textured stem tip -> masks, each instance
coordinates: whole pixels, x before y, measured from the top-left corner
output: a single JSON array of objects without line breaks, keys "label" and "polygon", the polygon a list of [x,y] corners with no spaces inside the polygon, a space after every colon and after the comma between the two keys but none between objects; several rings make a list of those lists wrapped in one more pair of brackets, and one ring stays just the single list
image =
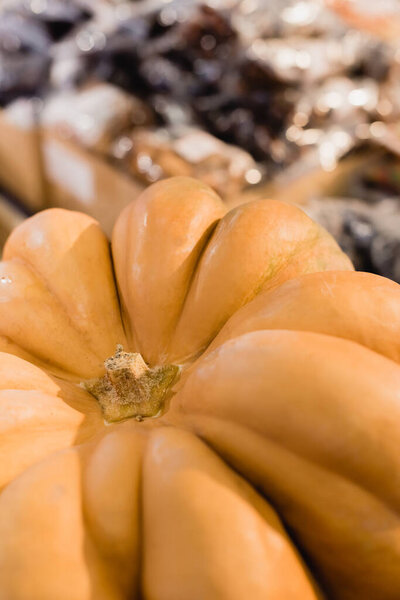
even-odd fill
[{"label": "textured stem tip", "polygon": [[109,423],[133,417],[141,420],[146,417],[154,417],[161,411],[167,394],[179,371],[179,367],[175,365],[168,365],[151,368],[147,366],[140,353],[129,353],[123,351],[123,347],[118,345],[114,356],[108,358],[105,362],[106,374],[102,377],[83,382],[82,386],[97,399],[102,409],[105,418]]}]

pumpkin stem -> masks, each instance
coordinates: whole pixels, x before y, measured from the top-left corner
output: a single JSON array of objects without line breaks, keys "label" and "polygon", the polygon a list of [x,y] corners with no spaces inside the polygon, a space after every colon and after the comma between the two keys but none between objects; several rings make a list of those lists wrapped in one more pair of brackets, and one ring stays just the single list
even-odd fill
[{"label": "pumpkin stem", "polygon": [[134,417],[139,421],[146,417],[154,417],[161,411],[167,392],[174,381],[179,371],[179,367],[175,365],[168,365],[149,368],[139,353],[125,353],[122,346],[118,345],[114,356],[107,359],[104,364],[107,372],[104,376],[84,382],[81,385],[98,400],[105,418],[109,422],[113,422],[128,418]]}]

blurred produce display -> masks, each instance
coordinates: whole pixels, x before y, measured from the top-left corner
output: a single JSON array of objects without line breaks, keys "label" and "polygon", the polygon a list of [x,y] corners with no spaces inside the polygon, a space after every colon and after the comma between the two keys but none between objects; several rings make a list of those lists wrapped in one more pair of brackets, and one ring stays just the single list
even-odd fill
[{"label": "blurred produce display", "polygon": [[[47,132],[52,131],[131,178],[141,186],[175,174],[192,175],[211,185],[227,200],[241,201],[258,194],[287,195],[286,200],[303,204],[334,233],[359,266],[400,280],[395,258],[388,260],[388,253],[397,251],[400,233],[381,224],[399,210],[400,97],[400,0],[369,1],[349,0],[212,0],[206,3],[189,0],[119,2],[86,0],[12,0],[3,2],[0,17],[0,102],[4,115],[16,115],[24,122],[21,98],[40,98],[40,108],[35,125]],[[97,184],[81,170],[76,183],[71,176],[65,184],[89,206]],[[58,177],[54,147],[47,144],[44,153],[44,176]],[[360,239],[357,223],[362,220],[375,232]],[[325,195],[345,198],[326,201]],[[388,244],[375,242],[377,236]]]},{"label": "blurred produce display", "polygon": [[4,105],[22,95],[40,94],[47,88],[52,46],[72,31],[75,27],[91,18],[93,13],[88,6],[78,1],[68,2],[61,0],[37,0],[9,2],[5,0],[2,4],[2,12],[0,22],[0,44],[1,60],[0,83],[0,105]]},{"label": "blurred produce display", "polygon": [[[187,2],[154,3],[143,1],[131,5],[121,4],[107,18],[82,28],[74,37],[58,47],[50,76],[53,86],[62,89],[85,84],[90,80],[104,80],[146,100],[154,113],[155,125],[169,128],[184,125],[201,127],[227,144],[234,144],[248,152],[257,163],[243,184],[253,184],[272,177],[296,161],[313,158],[316,166],[333,171],[338,160],[361,140],[379,135],[378,121],[396,116],[398,102],[396,49],[363,32],[350,28],[321,2],[276,2],[244,0],[228,7],[223,2],[210,5]],[[163,177],[162,169],[157,169],[158,177]],[[155,180],[154,169],[148,180]]]},{"label": "blurred produce display", "polygon": [[312,201],[306,212],[315,220],[322,224],[339,241],[342,248],[351,259],[357,270],[377,273],[400,282],[400,214],[398,200],[387,199],[372,205],[353,199],[324,199],[324,202]]}]

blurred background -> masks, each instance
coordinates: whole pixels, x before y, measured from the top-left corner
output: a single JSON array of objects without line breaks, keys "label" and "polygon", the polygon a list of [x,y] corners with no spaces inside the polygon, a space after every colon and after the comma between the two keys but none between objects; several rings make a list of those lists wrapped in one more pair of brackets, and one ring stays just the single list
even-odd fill
[{"label": "blurred background", "polygon": [[400,282],[400,0],[181,0],[137,0],[133,2],[105,0],[0,0],[0,247],[11,229],[28,215],[52,205],[81,210],[97,218],[108,235],[120,210],[149,184],[174,174],[198,177],[214,188],[230,207],[257,197],[273,197],[297,204],[331,231],[358,269],[375,272]]}]

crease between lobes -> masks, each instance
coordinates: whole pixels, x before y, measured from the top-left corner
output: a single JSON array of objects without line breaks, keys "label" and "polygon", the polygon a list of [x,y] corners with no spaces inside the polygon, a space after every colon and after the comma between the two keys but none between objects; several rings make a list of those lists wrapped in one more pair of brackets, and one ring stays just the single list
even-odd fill
[{"label": "crease between lobes", "polygon": [[[277,285],[290,278],[309,271],[324,269],[352,269],[351,264],[332,239],[308,218],[300,209],[273,201],[248,203],[226,214],[217,195],[210,196],[200,183],[196,188],[190,180],[191,192],[182,184],[182,178],[178,181],[158,184],[150,188],[122,213],[114,229],[112,245],[115,268],[127,328],[131,333],[131,345],[151,365],[174,363],[183,364],[194,359],[211,341],[231,315],[264,288],[272,275],[271,285]],[[303,253],[302,260],[291,260],[301,248]],[[319,262],[313,258],[320,252]],[[289,236],[287,222],[291,227]],[[271,271],[271,263],[276,265]]]},{"label": "crease between lobes", "polygon": [[192,430],[203,439],[234,469],[245,476],[275,508],[288,529],[291,538],[300,550],[328,598],[351,600],[357,600],[362,597],[369,600],[394,599],[398,596],[399,585],[400,537],[400,515],[382,499],[340,473],[329,469],[278,444],[243,426],[209,417],[193,418]]},{"label": "crease between lobes", "polygon": [[[283,247],[278,261],[284,262],[295,250],[298,244],[315,243],[317,228],[299,209],[271,201],[250,203],[228,214],[215,226],[225,211],[219,198],[200,185],[177,193],[182,184],[179,180],[170,188],[151,188],[122,214],[115,227],[112,247],[124,318],[128,317],[128,330],[136,332],[128,349],[139,350],[150,365],[187,362],[204,349],[231,315],[261,289],[260,278],[265,279],[265,264],[275,260],[273,249]],[[46,323],[50,336],[38,328],[36,334],[28,337],[32,346],[26,348],[31,355],[40,357],[40,363],[53,368],[57,356],[57,375],[61,364],[65,364],[66,375],[79,373],[86,378],[96,375],[102,370],[102,362],[112,354],[117,344],[126,346],[105,238],[92,220],[84,215],[61,211],[63,220],[67,218],[67,240],[62,243],[57,239],[59,247],[43,273],[63,308],[67,307],[69,316],[65,316],[57,308],[50,293],[40,301],[49,307],[45,315],[38,302],[38,317],[33,324]],[[49,245],[55,242],[50,216],[52,209],[36,216],[13,235],[6,246],[5,257],[33,257],[41,269],[48,257]],[[274,238],[277,221],[283,224],[286,219],[291,222],[294,234],[299,236],[299,242],[288,240],[286,230],[281,228],[282,245]],[[77,297],[92,298],[86,307],[85,332],[81,327]],[[65,263],[72,274],[82,272],[83,278],[72,280],[77,287],[76,295],[71,296],[71,280],[61,274]],[[349,268],[345,258],[331,240],[331,254],[337,256],[328,269],[339,262],[343,268]],[[85,337],[96,350],[95,354],[79,352]],[[21,303],[19,321],[28,321],[29,308]],[[299,267],[294,265],[284,277],[298,275]],[[30,238],[38,238],[39,231],[42,241],[32,248]],[[11,339],[18,335],[15,329],[5,336]],[[25,349],[27,340],[19,340],[18,345]],[[142,266],[135,276],[136,265]],[[64,339],[57,338],[57,330]],[[99,274],[105,267],[105,276]],[[314,269],[310,262],[307,269]],[[4,323],[5,330],[10,324]]]},{"label": "crease between lobes", "polygon": [[249,333],[225,343],[196,363],[178,392],[176,402],[193,431],[208,442],[226,461],[251,481],[276,508],[299,546],[306,554],[318,579],[332,598],[354,600],[361,597],[370,600],[396,599],[400,588],[400,502],[399,487],[400,467],[398,455],[400,369],[396,363],[353,342],[319,334],[291,331],[261,331]]},{"label": "crease between lobes", "polygon": [[[56,365],[57,375],[65,368],[65,376],[72,375],[88,376],[98,373],[102,368],[102,362],[112,351],[117,343],[125,343],[109,252],[108,242],[97,223],[85,214],[59,209],[50,209],[37,214],[26,221],[12,233],[4,248],[4,262],[0,263],[0,269],[6,277],[6,283],[0,286],[0,298],[10,306],[7,317],[4,310],[0,316],[0,333],[31,353],[40,357],[40,362],[50,368]],[[59,235],[56,225],[57,218],[61,218],[63,223],[63,235]],[[32,330],[31,336],[21,329],[21,323],[29,323]]]},{"label": "crease between lobes", "polygon": [[[238,419],[240,423],[247,423],[260,436],[262,430],[263,440],[256,444],[250,435],[245,439],[234,429],[222,444],[219,437],[224,435],[223,425],[211,434],[206,428],[198,427],[196,431],[214,446],[221,455],[248,476],[249,480],[261,487],[266,497],[271,499],[296,535],[295,539],[311,558],[314,570],[332,592],[332,597],[357,598],[361,592],[365,598],[393,598],[392,591],[398,589],[397,577],[399,556],[398,518],[387,505],[372,497],[368,491],[360,489],[354,476],[358,471],[347,473],[354,480],[346,485],[339,476],[338,482],[329,474],[332,468],[323,453],[323,445],[318,444],[317,472],[312,464],[301,462],[301,455],[310,457],[310,447],[304,446],[303,453],[290,429],[294,425],[289,422],[289,431],[282,432],[282,426],[274,427],[274,431],[281,431],[287,444],[289,440],[292,459],[288,461],[284,450],[274,451],[274,434],[271,429],[274,424],[274,420],[266,427],[263,413],[255,413],[256,420],[251,416],[255,406],[262,410],[268,407],[272,399],[270,395],[263,393],[268,402],[255,402],[257,394],[249,389],[241,389],[233,382],[233,387],[219,387],[219,377],[214,368],[228,367],[237,373],[241,364],[221,355],[221,350],[214,355],[206,358],[203,366],[198,365],[199,372],[204,377],[204,369],[213,367],[212,375],[208,375],[209,386],[199,380],[200,388],[193,387],[193,382],[187,381],[182,393],[186,396],[186,413],[194,420],[199,411],[209,415],[217,414],[225,418]],[[157,501],[165,500],[167,492],[161,493],[164,483],[168,487],[175,476],[178,458],[185,465],[191,483],[191,472],[197,470],[196,455],[192,456],[187,450],[184,433],[175,434],[173,428],[152,433],[153,438],[150,474],[155,496],[155,511],[161,511]],[[330,345],[338,344],[340,351],[355,347],[369,361],[382,363],[387,371],[386,383],[399,377],[398,368],[394,363],[352,343],[314,334],[299,334],[295,332],[260,332],[248,335],[225,345],[224,352],[230,352],[245,341],[261,339],[268,342],[279,336],[287,338],[292,348],[296,340],[317,340]],[[183,503],[187,500],[186,492],[187,484],[178,477],[177,482],[179,494],[183,493],[182,499],[173,495],[169,509],[174,513],[164,520],[171,525],[172,532],[163,534],[163,540],[170,540],[175,549],[176,522],[180,522]],[[199,504],[195,491],[193,497],[194,505],[190,504],[195,512],[193,516],[200,519],[199,531],[193,536],[197,545],[203,528],[202,506],[207,507],[208,498],[215,496],[218,488],[211,486],[212,492],[206,492]],[[217,587],[222,585],[214,572],[199,573],[199,590],[210,585],[209,597],[220,598],[222,591]],[[205,540],[207,552],[200,543],[200,550],[208,556],[210,546],[225,561],[225,546],[222,540],[220,549],[212,535],[219,518],[213,518],[209,531],[209,541]],[[168,567],[172,551],[163,548],[163,544],[154,544],[161,549],[161,555],[167,554],[166,567],[162,558],[160,568],[166,568],[165,578],[173,577]],[[183,540],[190,539],[192,528],[193,513],[191,511],[187,526],[182,532]],[[115,485],[108,486],[113,497],[108,499],[111,511],[115,510],[114,500]],[[280,350],[278,344],[263,344],[270,354]],[[385,495],[392,490],[382,487],[376,480],[370,483]],[[229,414],[218,412],[223,406],[224,399],[229,399]],[[376,564],[375,553],[385,554],[387,560]],[[377,470],[370,462],[369,467],[371,473],[386,472],[378,465]],[[90,585],[98,586],[96,576],[89,571]],[[187,555],[188,542],[183,542],[182,555]],[[175,590],[176,581],[165,586],[166,590]],[[197,568],[198,561],[191,566],[187,566],[189,574]],[[158,597],[158,593],[145,592],[143,597]],[[246,413],[237,414],[237,401]],[[309,361],[311,355],[302,348],[301,353]],[[356,457],[351,462],[361,474]],[[149,574],[153,573],[154,561],[150,559]],[[337,562],[334,557],[345,555],[345,560]],[[249,583],[242,578],[241,585],[253,585],[253,580]],[[209,476],[209,466],[200,480]],[[367,447],[368,452],[363,460],[368,461],[371,450]],[[286,350],[281,356],[287,362],[288,354]],[[338,397],[325,398],[328,404]],[[123,426],[127,431],[132,425],[128,422]],[[179,552],[176,556],[178,566],[181,562]],[[204,393],[211,404],[207,408]],[[334,466],[343,472],[343,464]],[[228,591],[227,598],[231,599],[233,591]],[[232,446],[224,447],[228,438]],[[195,476],[193,486],[196,491],[197,480]],[[258,585],[264,584],[254,575]],[[258,364],[256,373],[263,373]],[[225,502],[215,508],[220,511]],[[287,401],[280,409],[290,406]],[[111,545],[108,556],[114,553]],[[269,366],[275,374],[276,366]],[[187,581],[193,580],[191,575],[187,575]],[[196,381],[196,372],[190,376]],[[254,407],[249,404],[250,399],[255,403]],[[145,539],[149,533],[145,526]],[[12,483],[7,492],[16,486]],[[286,370],[280,377],[287,377]],[[238,547],[245,548],[245,541]],[[102,456],[107,457],[110,452],[105,452]],[[126,474],[125,470],[122,475],[125,481]],[[231,380],[224,376],[224,382]],[[373,368],[365,371],[373,373]],[[168,440],[166,447],[163,438]],[[153,516],[149,520],[153,525]],[[390,391],[385,398],[390,398]],[[241,347],[242,354],[246,348]],[[98,498],[104,499],[101,493]],[[234,572],[239,570],[235,565]],[[357,568],[353,565],[356,560]],[[208,508],[204,508],[206,515]]]},{"label": "crease between lobes", "polygon": [[[222,218],[204,250],[186,297],[185,303],[171,341],[169,352],[171,361],[184,362],[200,355],[234,313],[268,287],[275,287],[296,276],[317,270],[313,259],[314,245],[319,243],[320,238],[317,227],[298,209],[290,205],[285,206],[286,215],[276,215],[283,207],[272,200],[264,203],[253,202],[232,211]],[[337,268],[351,268],[351,264],[336,246],[330,242],[331,258],[324,263],[327,270]],[[284,224],[285,218],[299,227],[298,237],[288,241],[280,227],[273,229],[274,220],[281,220]],[[303,255],[301,261],[296,257],[301,247]]]},{"label": "crease between lobes", "polygon": [[[126,350],[141,350],[147,368],[188,361],[164,415],[138,423],[132,420],[106,427],[96,400],[70,382],[61,382],[3,358],[25,381],[14,394],[12,377],[0,397],[0,410],[14,404],[18,416],[6,432],[10,453],[18,442],[18,418],[36,437],[28,439],[0,497],[0,584],[12,600],[116,600],[135,597],[153,600],[315,599],[320,593],[266,497],[290,527],[290,535],[305,553],[316,577],[334,600],[394,600],[400,588],[398,538],[399,467],[397,455],[399,367],[396,340],[400,318],[396,310],[397,292],[382,291],[383,298],[392,298],[380,304],[376,281],[353,273],[304,275],[320,269],[352,269],[351,264],[334,242],[297,209],[277,202],[253,202],[223,217],[225,209],[218,197],[202,185],[181,177],[150,188],[127,208],[114,229],[113,254],[126,330],[134,333]],[[98,366],[73,344],[79,344],[64,316],[54,316],[54,335],[66,358],[83,378],[103,375],[102,361],[111,358],[118,343],[125,346],[107,241],[90,217],[49,210],[25,223],[9,241],[5,258],[32,256],[78,328],[82,324],[97,350]],[[339,286],[350,286],[351,277],[358,282],[362,321],[356,322],[356,293],[347,307],[341,297],[342,319],[331,319],[334,302],[324,302],[324,292],[340,300]],[[36,347],[31,335],[32,349],[50,363],[58,353],[44,337]],[[324,309],[308,305],[309,295],[316,292]],[[312,320],[306,310],[318,312],[314,333],[307,332]],[[66,217],[65,236],[59,236],[56,220]],[[205,355],[189,365],[223,327]],[[38,311],[36,328],[49,322]],[[20,411],[31,409],[31,423]],[[383,325],[385,310],[393,323]]]},{"label": "crease between lobes", "polygon": [[[28,470],[0,495],[0,531],[2,535],[0,581],[10,592],[9,599],[56,600],[124,600],[128,598],[183,599],[240,599],[244,597],[278,599],[282,597],[305,600],[319,598],[309,574],[271,507],[243,480],[231,472],[215,454],[191,434],[175,428],[163,428],[144,434],[127,424],[95,442],[56,454]],[[19,554],[18,565],[23,567],[26,577],[22,579],[15,578],[15,559],[24,541],[31,538],[38,541]],[[46,580],[36,589],[27,584],[44,565],[48,564]],[[16,527],[21,532],[16,550],[12,533]],[[13,499],[11,511],[4,515],[4,503]],[[40,496],[31,493],[38,484]],[[41,528],[45,533],[46,539],[38,535]],[[53,540],[53,545],[47,545],[47,536]],[[219,534],[215,529],[216,522],[220,523]],[[66,573],[66,563],[73,568]],[[118,485],[122,477],[126,485]]]},{"label": "crease between lobes", "polygon": [[222,201],[205,186],[179,177],[177,181],[164,182],[151,187],[124,211],[117,222],[113,233],[112,248],[117,280],[127,327],[131,334],[131,342],[150,366],[164,364],[170,360],[167,349],[198,260],[206,245],[212,229],[225,211]]},{"label": "crease between lobes", "polygon": [[[93,352],[85,338],[85,334],[73,325],[73,320],[69,317],[59,299],[48,289],[40,278],[25,264],[14,259],[1,264],[0,268],[8,273],[13,285],[7,290],[2,290],[2,302],[12,303],[12,311],[5,313],[0,321],[0,330],[2,334],[0,341],[0,348],[5,351],[15,348],[15,352],[58,374],[69,374],[73,377],[86,373],[98,372],[101,361]],[[27,336],[20,326],[20,322],[29,322],[31,335]]]}]

